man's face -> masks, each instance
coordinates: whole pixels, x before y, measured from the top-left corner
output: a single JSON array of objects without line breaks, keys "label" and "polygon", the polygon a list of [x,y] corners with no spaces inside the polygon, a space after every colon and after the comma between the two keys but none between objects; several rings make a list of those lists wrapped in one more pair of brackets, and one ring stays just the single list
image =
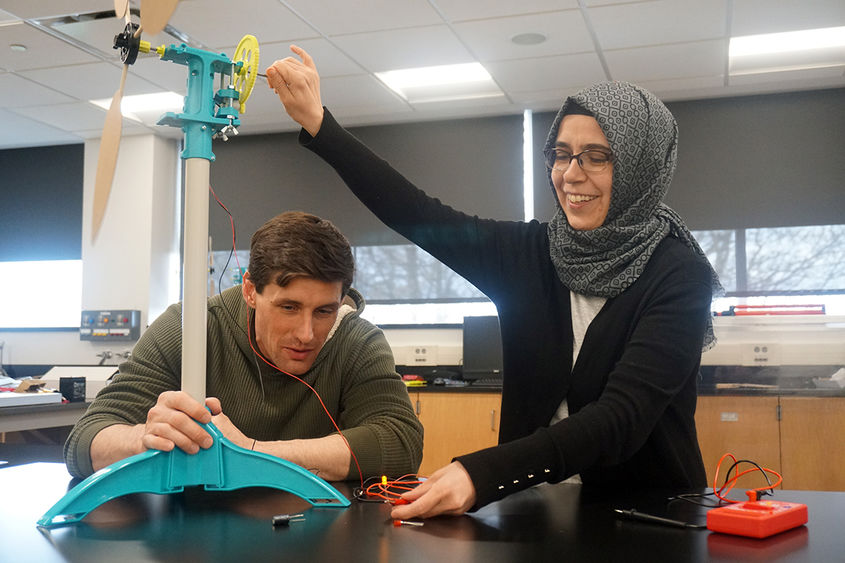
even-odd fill
[{"label": "man's face", "polygon": [[294,278],[285,288],[271,282],[259,294],[247,273],[244,278],[243,295],[246,303],[255,309],[255,337],[260,353],[282,371],[299,376],[309,371],[335,322],[342,299],[342,281],[326,282],[304,277]]}]

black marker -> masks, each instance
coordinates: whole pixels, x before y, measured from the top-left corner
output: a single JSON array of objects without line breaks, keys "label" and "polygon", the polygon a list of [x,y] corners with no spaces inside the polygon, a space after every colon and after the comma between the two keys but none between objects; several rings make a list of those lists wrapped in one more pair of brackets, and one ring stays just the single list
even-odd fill
[{"label": "black marker", "polygon": [[623,517],[635,520],[674,527],[685,528],[699,528],[700,526],[677,520],[670,519],[639,512],[633,509],[627,510],[615,509],[614,511]]}]

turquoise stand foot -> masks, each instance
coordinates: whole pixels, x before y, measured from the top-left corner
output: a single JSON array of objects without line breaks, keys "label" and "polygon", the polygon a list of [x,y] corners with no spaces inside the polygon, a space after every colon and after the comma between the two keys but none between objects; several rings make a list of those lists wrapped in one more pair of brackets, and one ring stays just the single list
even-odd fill
[{"label": "turquoise stand foot", "polygon": [[247,487],[270,487],[293,493],[315,506],[344,508],[350,506],[350,501],[324,480],[295,464],[270,455],[241,448],[228,440],[212,423],[202,425],[215,441],[209,449],[190,455],[177,448],[169,452],[150,450],[117,462],[93,474],[74,487],[36,523],[47,528],[78,522],[94,509],[111,499],[133,493],[169,494],[183,491],[186,486],[203,486],[207,490],[232,490]]}]

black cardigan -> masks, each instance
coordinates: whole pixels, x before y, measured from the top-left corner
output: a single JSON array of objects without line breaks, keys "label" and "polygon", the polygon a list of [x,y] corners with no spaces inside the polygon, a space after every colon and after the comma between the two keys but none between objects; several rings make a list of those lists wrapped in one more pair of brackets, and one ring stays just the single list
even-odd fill
[{"label": "black cardigan", "polygon": [[[569,289],[560,282],[550,258],[546,224],[486,220],[460,213],[423,193],[338,125],[327,109],[320,131],[314,139],[303,130],[299,141],[333,166],[357,197],[387,225],[411,240],[478,287],[497,304],[503,344],[504,380],[499,446],[457,457],[468,471],[476,488],[478,507],[540,482],[557,482],[579,472],[585,485],[684,488],[705,486],[705,474],[697,441],[694,416],[701,349],[712,296],[708,266],[676,238],[668,237],[660,243],[639,279],[619,296],[608,300],[588,328],[576,365],[572,366],[573,339]],[[549,428],[549,422],[563,399],[567,398],[570,416]]]}]

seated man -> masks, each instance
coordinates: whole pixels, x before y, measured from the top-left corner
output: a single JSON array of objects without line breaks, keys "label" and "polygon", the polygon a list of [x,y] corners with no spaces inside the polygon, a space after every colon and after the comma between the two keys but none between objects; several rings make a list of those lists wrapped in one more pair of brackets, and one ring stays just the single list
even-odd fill
[{"label": "seated man", "polygon": [[[205,407],[181,389],[181,304],[172,305],[148,327],[110,385],[105,387],[73,429],[64,447],[66,465],[73,476],[84,477],[114,462],[149,449],[169,451],[177,447],[190,454],[212,445],[212,437],[197,423],[211,421],[234,444],[289,460],[328,480],[357,479],[361,470],[364,478],[383,474],[393,476],[416,472],[421,459],[423,430],[413,411],[406,388],[395,370],[393,355],[381,330],[360,317],[365,300],[351,287],[354,265],[349,243],[332,223],[302,212],[286,212],[266,222],[252,237],[249,267],[241,286],[233,287],[209,299]],[[338,434],[321,401],[336,422],[349,444]]]}]

